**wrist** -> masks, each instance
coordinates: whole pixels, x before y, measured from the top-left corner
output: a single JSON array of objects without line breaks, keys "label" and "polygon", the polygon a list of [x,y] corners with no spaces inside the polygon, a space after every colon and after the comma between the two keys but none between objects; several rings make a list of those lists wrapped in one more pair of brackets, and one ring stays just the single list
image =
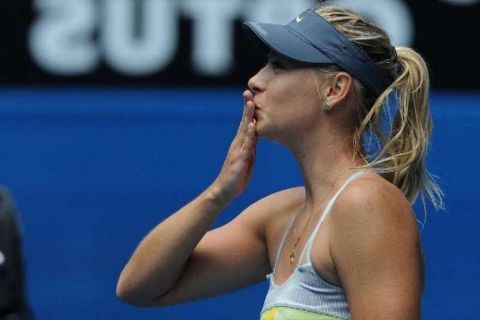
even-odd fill
[{"label": "wrist", "polygon": [[208,202],[215,206],[222,208],[226,207],[229,203],[230,202],[217,186],[214,184],[212,185],[206,189],[202,196]]}]

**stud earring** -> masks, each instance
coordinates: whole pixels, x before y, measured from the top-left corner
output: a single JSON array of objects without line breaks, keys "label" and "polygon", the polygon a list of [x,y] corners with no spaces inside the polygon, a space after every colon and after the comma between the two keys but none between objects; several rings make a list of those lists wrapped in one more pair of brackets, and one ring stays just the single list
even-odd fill
[{"label": "stud earring", "polygon": [[332,109],[332,106],[327,102],[326,101],[323,105],[323,109],[326,111],[328,111]]}]

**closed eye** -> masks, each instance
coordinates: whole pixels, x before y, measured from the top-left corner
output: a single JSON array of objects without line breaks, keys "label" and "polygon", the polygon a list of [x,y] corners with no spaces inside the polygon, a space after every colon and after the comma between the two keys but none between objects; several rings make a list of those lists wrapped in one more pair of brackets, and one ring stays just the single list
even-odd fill
[{"label": "closed eye", "polygon": [[284,70],[288,69],[288,65],[277,55],[273,53],[270,53],[268,56],[268,64],[270,64],[273,68],[274,69],[280,69]]},{"label": "closed eye", "polygon": [[287,69],[285,65],[281,62],[277,60],[273,60],[268,62],[273,66],[274,69]]}]

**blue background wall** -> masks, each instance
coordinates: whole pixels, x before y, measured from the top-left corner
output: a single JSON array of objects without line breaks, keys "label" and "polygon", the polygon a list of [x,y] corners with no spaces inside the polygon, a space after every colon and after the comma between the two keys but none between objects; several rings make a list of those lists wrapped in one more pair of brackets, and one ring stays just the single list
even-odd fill
[{"label": "blue background wall", "polygon": [[[217,175],[240,118],[242,108],[241,89],[204,91],[199,90],[69,89],[4,89],[0,89],[0,181],[13,193],[22,216],[28,273],[28,293],[37,319],[241,319],[257,319],[267,288],[267,282],[224,296],[164,309],[144,310],[123,305],[115,297],[115,287],[118,274],[141,238],[155,225],[201,192]],[[430,170],[438,175],[446,194],[446,212],[436,213],[429,209],[426,226],[422,233],[427,264],[427,281],[423,312],[426,319],[479,319],[480,258],[478,246],[480,238],[480,189],[477,182],[480,178],[478,171],[480,116],[480,95],[436,93],[432,97],[432,108],[435,124],[434,142],[429,160]],[[217,220],[216,225],[224,224],[250,203],[276,190],[302,184],[300,174],[291,155],[281,147],[270,142],[260,141],[256,169],[249,187]],[[423,209],[417,205],[418,219],[423,220]]]}]

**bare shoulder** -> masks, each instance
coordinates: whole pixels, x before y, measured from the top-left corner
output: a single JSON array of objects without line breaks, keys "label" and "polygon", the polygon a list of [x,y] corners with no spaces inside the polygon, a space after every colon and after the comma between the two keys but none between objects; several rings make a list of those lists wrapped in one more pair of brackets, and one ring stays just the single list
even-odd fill
[{"label": "bare shoulder", "polygon": [[423,283],[423,268],[419,235],[414,213],[408,201],[400,190],[376,174],[368,172],[351,183],[338,198],[332,210],[329,223],[331,230],[329,241],[330,252],[335,269],[349,301],[353,318],[393,318],[393,314],[404,315],[405,319],[418,319]]},{"label": "bare shoulder", "polygon": [[417,229],[415,215],[409,202],[401,191],[395,186],[377,174],[372,172],[368,172],[353,181],[339,196],[332,210],[332,222],[339,227],[352,229],[358,227],[360,231],[381,226],[382,229],[389,228],[393,228],[396,230],[407,230],[416,233]]}]

